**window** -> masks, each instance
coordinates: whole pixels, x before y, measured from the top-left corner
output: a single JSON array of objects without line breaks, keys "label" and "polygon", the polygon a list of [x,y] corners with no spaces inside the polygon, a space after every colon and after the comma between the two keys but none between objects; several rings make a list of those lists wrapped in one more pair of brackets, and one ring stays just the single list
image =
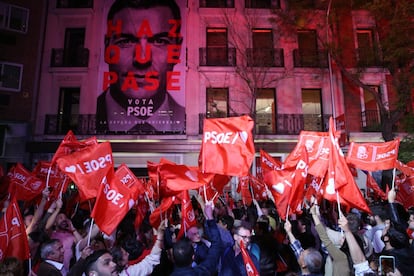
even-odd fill
[{"label": "window", "polygon": [[206,94],[207,102],[207,112],[206,117],[209,118],[223,118],[228,116],[228,88],[207,88],[207,96]]},{"label": "window", "polygon": [[224,66],[228,64],[228,53],[227,32],[227,28],[207,28],[207,65],[220,65]]},{"label": "window", "polygon": [[299,61],[300,67],[315,67],[319,65],[318,58],[318,51],[316,31],[314,30],[301,30],[297,32],[298,37]]},{"label": "window", "polygon": [[[363,96],[362,94],[363,99],[362,106],[362,123],[363,127],[372,129],[373,130],[378,129],[380,126],[380,115],[378,105],[375,98],[374,99],[374,95],[366,90],[363,90]],[[379,86],[370,86],[371,88],[379,94],[381,94],[381,91]]]},{"label": "window", "polygon": [[378,60],[377,55],[375,50],[375,46],[373,36],[373,31],[368,29],[360,29],[356,31],[358,45],[357,46],[358,57],[359,65],[362,66],[372,66],[378,64]]},{"label": "window", "polygon": [[23,66],[22,64],[11,63],[5,62],[0,62],[0,89],[2,90],[19,92],[21,89]]},{"label": "window", "polygon": [[304,118],[304,129],[311,131],[324,131],[324,128],[322,112],[322,108],[321,89],[302,89],[302,110]]},{"label": "window", "polygon": [[252,34],[253,48],[251,53],[248,53],[248,65],[251,66],[266,67],[275,65],[274,59],[275,53],[273,46],[273,34],[271,29],[253,29]]},{"label": "window", "polygon": [[79,109],[80,95],[80,87],[61,87],[60,90],[60,95],[58,115],[58,123],[59,127],[58,128],[61,133],[65,133],[70,130],[75,130],[78,126]]},{"label": "window", "polygon": [[65,32],[65,39],[64,60],[64,64],[70,65],[73,66],[77,66],[79,63],[82,56],[82,52],[84,48],[85,36],[85,28],[68,28]]},{"label": "window", "polygon": [[257,90],[256,101],[256,133],[261,134],[266,134],[275,133],[275,120],[276,116],[275,95],[275,90],[271,88],[263,88]]},{"label": "window", "polygon": [[4,29],[23,33],[27,33],[29,15],[29,11],[28,9],[13,5],[2,2],[0,2],[0,28]]}]

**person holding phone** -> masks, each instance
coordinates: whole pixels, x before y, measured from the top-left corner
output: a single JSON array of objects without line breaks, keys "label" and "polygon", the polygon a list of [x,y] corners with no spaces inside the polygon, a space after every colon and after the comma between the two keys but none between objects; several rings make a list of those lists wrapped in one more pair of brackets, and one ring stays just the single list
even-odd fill
[{"label": "person holding phone", "polygon": [[386,275],[391,272],[394,272],[395,270],[395,258],[392,256],[381,255],[379,258],[379,275]]},{"label": "person holding phone", "polygon": [[[414,270],[414,250],[410,247],[409,238],[403,223],[399,220],[398,213],[394,212],[393,211],[392,220],[386,220],[386,225],[383,231],[381,239],[382,239],[385,245],[384,249],[381,254],[382,255],[391,256],[395,258],[395,267],[404,275],[412,275]],[[395,203],[396,193],[394,189],[391,189],[388,194],[388,200],[390,207]]]}]

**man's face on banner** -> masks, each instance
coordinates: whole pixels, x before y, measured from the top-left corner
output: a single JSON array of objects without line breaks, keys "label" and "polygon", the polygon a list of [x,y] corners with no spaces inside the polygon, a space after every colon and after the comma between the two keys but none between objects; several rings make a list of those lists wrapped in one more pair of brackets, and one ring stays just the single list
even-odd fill
[{"label": "man's face on banner", "polygon": [[[129,89],[122,91],[126,97],[135,98],[148,98],[152,97],[158,93],[166,93],[167,71],[172,71],[173,65],[167,63],[168,45],[176,44],[176,39],[168,36],[171,24],[167,21],[174,18],[170,8],[159,6],[147,9],[137,9],[127,8],[123,9],[114,15],[113,22],[122,21],[121,36],[117,37],[113,35],[108,43],[119,47],[120,55],[119,61],[114,64],[109,64],[109,70],[118,73],[118,79],[116,86],[120,92],[124,83],[128,72],[133,73],[139,90]],[[148,24],[154,37],[143,37],[139,38],[137,35],[145,19]],[[150,77],[152,81],[158,82],[158,88],[154,90],[149,90],[144,87],[153,86],[153,82],[148,82],[148,72],[156,72],[155,76]],[[136,62],[136,55],[140,55],[145,62]],[[150,55],[147,50],[149,45],[150,51]],[[147,80],[144,78],[147,73]]]}]

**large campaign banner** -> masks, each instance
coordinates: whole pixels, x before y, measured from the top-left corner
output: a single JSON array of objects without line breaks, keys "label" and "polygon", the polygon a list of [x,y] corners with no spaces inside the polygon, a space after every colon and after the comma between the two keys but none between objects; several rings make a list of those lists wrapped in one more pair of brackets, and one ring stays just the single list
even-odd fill
[{"label": "large campaign banner", "polygon": [[151,133],[160,134],[185,133],[185,51],[186,47],[185,30],[186,0],[163,0],[155,1],[151,0],[133,1],[107,0],[104,7],[103,34],[105,44],[102,58],[105,68],[102,73],[102,91],[97,99],[96,120],[98,133],[114,132],[125,133]]}]

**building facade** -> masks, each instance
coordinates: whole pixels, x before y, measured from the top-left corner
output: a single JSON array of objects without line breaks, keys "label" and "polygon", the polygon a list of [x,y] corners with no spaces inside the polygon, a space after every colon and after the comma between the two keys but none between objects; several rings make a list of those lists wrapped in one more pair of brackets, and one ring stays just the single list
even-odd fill
[{"label": "building facade", "polygon": [[[114,81],[122,82],[119,87],[140,91],[152,85],[153,72],[122,78],[111,71],[122,62],[122,53],[131,41],[141,41],[143,37],[156,33],[157,27],[150,19],[137,21],[133,27],[136,33],[129,34],[129,42],[116,41],[117,35],[123,37],[127,31],[126,21],[107,20],[113,0],[51,0],[44,2],[44,21],[40,18],[33,28],[38,27],[39,46],[42,50],[27,54],[35,58],[30,66],[40,70],[23,71],[33,77],[32,81],[22,80],[36,93],[30,94],[34,105],[30,116],[24,119],[22,110],[7,119],[19,118],[26,122],[31,134],[21,160],[7,160],[3,162],[25,162],[32,166],[39,160],[49,160],[67,131],[71,129],[79,140],[96,135],[99,141],[111,141],[115,165],[125,163],[139,175],[145,175],[147,161],[158,162],[161,156],[177,163],[197,166],[204,118],[224,117],[248,114],[255,120],[255,142],[257,153],[262,149],[283,160],[295,146],[300,130],[326,131],[330,115],[335,117],[342,132],[341,142],[344,147],[350,141],[381,141],[379,112],[375,102],[364,90],[348,82],[326,50],[326,40],[342,45],[349,69],[362,65],[366,68],[361,74],[361,81],[381,92],[384,102],[388,102],[389,73],[383,68],[377,67],[375,21],[363,10],[348,8],[342,14],[335,32],[327,28],[329,8],[328,1],[309,1],[308,11],[293,28],[285,24],[283,14],[288,12],[295,1],[281,0],[212,0],[177,0],[182,21],[170,19],[170,30],[180,29],[180,37],[169,34],[166,48],[169,64],[174,69],[155,73],[158,87],[164,83],[159,76],[166,74],[166,93],[184,109],[167,109],[155,120],[158,126],[146,129],[137,114],[153,112],[152,101],[156,109],[157,97],[151,97],[126,100],[126,112],[110,110],[119,117],[102,117],[97,114],[101,104],[97,99],[105,92],[112,93]],[[136,56],[131,55],[131,64],[134,60],[144,62],[148,54],[153,60],[160,43],[151,39],[151,48],[132,48]],[[31,15],[41,7],[25,5]],[[32,105],[16,105],[27,111]],[[170,123],[172,128],[158,127]],[[19,93],[22,98],[25,92],[23,87]],[[182,116],[172,119],[175,113]],[[0,95],[8,94],[0,89]]]}]

